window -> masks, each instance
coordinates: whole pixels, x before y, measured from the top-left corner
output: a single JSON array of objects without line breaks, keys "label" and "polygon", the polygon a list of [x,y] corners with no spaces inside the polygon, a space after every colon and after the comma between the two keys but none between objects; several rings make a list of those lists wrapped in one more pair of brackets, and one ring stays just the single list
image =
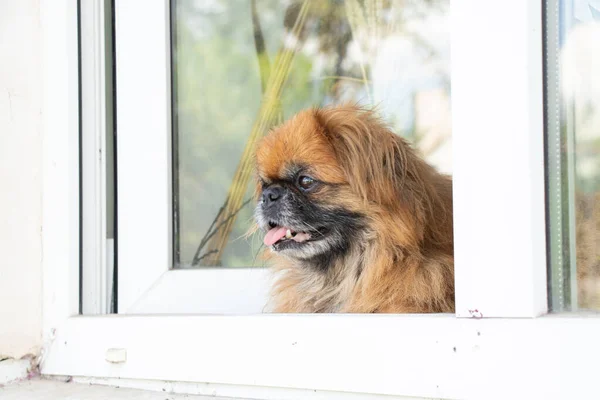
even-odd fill
[{"label": "window", "polygon": [[367,105],[378,105],[383,116],[396,132],[412,140],[427,158],[447,173],[451,171],[449,0],[400,2],[325,1],[317,3],[303,0],[283,1],[205,1],[173,0],[171,21],[173,84],[173,158],[174,268],[208,266],[245,267],[260,265],[256,258],[262,243],[261,233],[245,239],[253,217],[252,156],[255,143],[272,127],[304,108],[354,101]]},{"label": "window", "polygon": [[132,3],[118,4],[115,10],[116,59],[118,238],[118,313],[258,313],[264,310],[270,276],[257,259],[262,237],[243,238],[252,224],[253,204],[251,196],[252,157],[254,144],[274,125],[306,107],[351,101],[379,106],[384,118],[401,134],[413,140],[430,161],[446,172],[451,172],[450,64],[449,53],[449,3],[445,0],[426,2],[362,2],[258,1],[246,3],[178,0],[145,7],[145,20],[138,20],[139,8]]},{"label": "window", "polygon": [[562,0],[558,2],[559,7],[549,9],[548,36],[547,40],[548,66],[547,74],[548,120],[548,189],[550,233],[549,244],[551,259],[551,306],[556,311],[584,309],[600,309],[600,78],[597,73],[600,61],[597,50],[600,39],[600,4],[593,1]]},{"label": "window", "polygon": [[[221,258],[199,268],[190,268],[197,246],[226,196],[236,171],[225,166],[206,172],[223,173],[224,187],[215,186],[214,210],[185,228],[175,217],[191,211],[184,201],[198,202],[201,197],[194,185],[185,188],[191,167],[211,168],[210,155],[190,151],[197,139],[210,141],[216,154],[228,136],[237,161],[245,145],[235,124],[251,129],[258,115],[259,104],[250,100],[234,104],[248,117],[240,122],[234,114],[219,134],[206,127],[197,133],[192,128],[200,122],[221,128],[220,117],[196,85],[207,84],[219,105],[230,98],[218,88],[227,87],[233,95],[231,102],[245,98],[235,85],[262,93],[251,6],[240,14],[230,1],[115,1],[118,316],[78,315],[77,8],[67,0],[44,3],[45,68],[48,70],[45,103],[44,285],[44,332],[48,344],[42,361],[42,373],[74,376],[74,379],[123,385],[157,385],[153,388],[186,392],[252,398],[330,397],[347,393],[425,398],[586,398],[597,392],[595,370],[581,361],[599,358],[597,317],[578,314],[548,315],[548,286],[554,303],[555,267],[547,271],[547,239],[574,229],[557,228],[546,199],[550,200],[553,161],[545,149],[543,121],[561,115],[549,113],[553,100],[547,83],[547,112],[544,114],[542,2],[467,0],[451,3],[450,29],[452,42],[450,85],[445,55],[433,68],[417,68],[408,105],[396,114],[396,110],[385,110],[387,117],[402,125],[448,127],[447,98],[451,86],[452,172],[454,177],[456,315],[261,315],[269,275],[265,268],[239,268],[253,265],[251,246],[236,247],[235,234],[228,236]],[[336,93],[319,71],[329,76],[327,61],[315,70],[314,26],[307,24],[306,41],[290,64],[288,81],[282,87],[280,108],[285,114],[315,102],[324,103]],[[211,38],[243,42],[229,52],[236,54],[236,63],[219,62],[204,56],[198,69],[224,77],[214,81],[181,82],[186,67],[202,56],[212,28],[223,32]],[[275,22],[292,2],[255,2],[267,49],[277,52],[283,28]],[[365,79],[374,99],[378,75],[343,61],[342,93],[365,101]],[[420,111],[423,104],[440,106],[435,118]],[[126,359],[107,361],[107,352],[120,348]],[[424,3],[430,8],[441,3],[431,2],[398,2],[419,9]],[[440,149],[440,157],[430,159],[443,168],[449,156]],[[560,194],[575,181],[560,178]],[[297,12],[308,22],[310,14],[300,6]],[[395,2],[357,2],[385,7]],[[318,2],[326,11],[339,2]],[[210,50],[223,57],[221,43]],[[552,4],[545,4],[546,17],[551,18]],[[233,51],[247,48],[247,59]],[[232,33],[219,24],[236,24]],[[215,178],[210,174],[202,177],[207,185]],[[198,113],[212,111],[198,123]],[[325,36],[337,47],[336,35]],[[254,68],[254,80],[243,78]],[[383,80],[385,88],[399,82]],[[546,53],[550,54],[551,41],[546,41]]]}]

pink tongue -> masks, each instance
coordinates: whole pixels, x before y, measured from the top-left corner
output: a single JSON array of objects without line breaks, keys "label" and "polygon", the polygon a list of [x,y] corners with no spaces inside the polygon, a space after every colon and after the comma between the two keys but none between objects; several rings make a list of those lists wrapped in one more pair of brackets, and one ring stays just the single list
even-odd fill
[{"label": "pink tongue", "polygon": [[264,243],[267,247],[272,245],[281,239],[286,236],[286,234],[287,228],[283,227],[275,227],[277,228],[273,228],[268,231],[264,238]]}]

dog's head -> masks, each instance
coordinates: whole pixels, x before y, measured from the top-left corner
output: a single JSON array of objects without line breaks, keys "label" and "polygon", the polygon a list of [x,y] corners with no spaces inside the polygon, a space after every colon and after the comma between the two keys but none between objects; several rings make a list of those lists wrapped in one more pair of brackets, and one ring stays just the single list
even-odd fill
[{"label": "dog's head", "polygon": [[[405,142],[387,129],[372,112],[353,106],[305,110],[268,134],[258,145],[256,154],[258,202],[255,213],[258,227],[266,232],[264,242],[273,252],[286,257],[305,261],[321,260],[317,263],[326,266],[334,258],[342,256],[377,236],[401,236],[401,244],[412,245],[417,243],[423,234],[418,222],[425,210],[423,206],[420,162]],[[384,219],[393,217],[393,221]]]}]

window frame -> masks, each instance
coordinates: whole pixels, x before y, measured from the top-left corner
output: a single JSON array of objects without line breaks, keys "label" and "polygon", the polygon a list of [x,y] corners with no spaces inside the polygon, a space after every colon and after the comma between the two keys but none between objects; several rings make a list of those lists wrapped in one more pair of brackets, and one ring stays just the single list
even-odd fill
[{"label": "window frame", "polygon": [[[464,0],[452,2],[452,91],[454,160],[457,315],[178,315],[164,315],[155,308],[141,308],[135,315],[79,316],[80,217],[78,52],[77,39],[77,4],[67,0],[41,0],[44,55],[43,137],[44,167],[43,227],[44,345],[40,366],[42,374],[158,381],[206,383],[212,394],[274,398],[273,391],[299,390],[423,397],[450,398],[514,397],[515,387],[523,397],[563,398],[566,392],[582,399],[597,391],[593,369],[580,361],[600,356],[598,317],[592,315],[575,314],[538,316],[547,313],[542,85],[542,2]],[[161,222],[152,229],[165,228],[151,243],[163,237],[160,274],[174,275],[179,271],[164,272],[171,260],[164,243],[171,243],[168,207],[168,175],[164,170],[160,178],[162,195],[157,201]],[[145,111],[147,117],[160,110],[164,132],[170,131],[166,99],[169,75],[164,73],[155,107]],[[135,21],[145,25],[166,3],[162,0],[144,3],[144,17]],[[495,100],[481,82],[495,73],[512,78],[493,85]],[[522,196],[514,200],[508,191],[490,192],[495,187],[481,178],[497,181],[502,189],[518,187]],[[119,107],[119,135],[135,127]],[[479,49],[482,60],[473,61],[473,45],[492,42],[494,50]],[[166,47],[165,24],[153,27],[159,46]],[[151,267],[145,289],[157,287],[158,267]],[[126,349],[126,360],[108,361],[111,349]],[[117,2],[118,9],[134,14],[137,1]],[[131,71],[117,77],[119,85],[136,85],[136,81],[125,82]],[[489,220],[489,212],[506,209],[508,203],[511,211]],[[135,292],[125,304],[133,307],[143,290]],[[503,168],[506,158],[505,151],[514,151],[510,168]],[[163,141],[162,165],[168,161],[168,141]],[[474,142],[484,150],[485,158],[472,152]],[[484,18],[492,5],[496,13],[494,19]],[[526,137],[522,149],[509,145]],[[117,64],[127,56],[117,49]],[[134,188],[125,188],[119,184],[119,196]],[[524,229],[510,231],[510,221]],[[508,141],[493,139],[500,131]],[[505,18],[510,18],[512,28],[506,31]],[[508,114],[514,125],[500,119]],[[124,248],[130,238],[119,244],[119,252]],[[480,28],[476,38],[468,33]],[[123,67],[118,65],[116,74],[123,74]],[[165,139],[165,132],[151,140]],[[120,269],[127,259],[119,257]],[[506,302],[507,286],[512,297]],[[123,15],[117,15],[117,30]]]},{"label": "window frame", "polygon": [[[117,148],[118,235],[119,239],[118,264],[118,313],[152,314],[164,309],[159,299],[169,297],[169,313],[175,314],[187,312],[249,314],[262,312],[267,299],[267,271],[261,268],[202,268],[184,271],[173,269],[172,222],[171,76],[170,1],[161,0],[149,3],[138,0],[115,3],[116,67],[117,85],[116,98],[118,123]],[[231,293],[246,293],[242,301],[232,301]],[[144,18],[140,20],[138,12],[143,2]],[[147,66],[140,69],[141,61]]]},{"label": "window frame", "polygon": [[[490,1],[464,0],[452,2],[452,89],[455,262],[457,317],[469,317],[474,315],[494,317],[535,317],[547,312],[547,284],[545,194],[542,1],[505,1],[501,6]],[[492,20],[485,11],[493,6],[495,16]],[[511,29],[505,29],[505,21],[511,21]],[[475,62],[472,56],[475,50],[479,58]],[[506,288],[510,288],[510,296],[506,296]],[[495,76],[503,77],[495,80],[489,78]],[[508,210],[505,214],[496,210]]]},{"label": "window frame", "polygon": [[[542,13],[541,3],[521,4],[508,3],[495,9],[500,19],[516,21],[509,32],[493,26],[481,14],[483,5],[474,1],[452,3],[452,86],[454,177],[454,215],[461,223],[455,225],[455,259],[457,316],[469,318],[472,314],[496,317],[531,317],[547,312],[544,169]],[[144,4],[145,17],[141,22],[137,12],[141,5],[140,0],[116,3],[116,29],[118,144],[119,313],[153,313],[153,307],[144,300],[165,293],[162,282],[180,279],[182,288],[189,275],[162,276],[172,274],[172,225],[171,101],[170,2],[166,0]],[[196,298],[194,306],[197,310],[225,309],[217,288],[227,286],[232,273],[221,274],[215,270],[197,269],[192,273],[214,280],[210,286],[215,288],[209,296]],[[252,303],[266,302],[265,292],[262,288],[263,274],[237,270],[248,278],[246,288],[257,288],[247,291]],[[174,313],[189,309],[174,302],[171,306]],[[477,62],[472,62],[473,47],[483,54]],[[491,82],[488,75],[494,72],[506,78]],[[508,205],[512,214],[493,213],[489,210],[505,209]],[[262,308],[244,308],[233,312],[260,312]],[[510,300],[503,297],[505,287],[511,287]],[[486,34],[472,36],[471,32],[486,29]],[[483,102],[472,102],[472,98],[485,98]],[[473,191],[474,181],[482,190]],[[511,162],[507,163],[506,154],[511,154]],[[519,230],[513,231],[510,226],[519,226]],[[485,168],[471,168],[474,164]]]},{"label": "window frame", "polygon": [[43,252],[42,267],[42,313],[43,341],[42,358],[51,345],[57,330],[80,311],[81,282],[80,277],[81,234],[80,227],[81,210],[80,169],[80,118],[78,24],[78,8],[76,2],[65,0],[40,0],[40,20],[42,32],[43,95],[42,100],[42,156],[43,160],[42,185],[43,195],[41,200],[43,210],[41,239]]},{"label": "window frame", "polygon": [[106,1],[85,1],[79,3],[80,58],[80,132],[81,206],[81,312],[86,315],[111,313],[114,267],[114,240],[107,237],[108,227],[107,221],[108,205],[108,157],[107,134],[113,132],[108,125],[111,121],[112,107],[112,94],[106,86],[112,83],[109,78],[112,73],[109,67],[112,55],[108,54],[111,46],[107,41],[110,37],[106,21],[110,19],[110,10]]}]

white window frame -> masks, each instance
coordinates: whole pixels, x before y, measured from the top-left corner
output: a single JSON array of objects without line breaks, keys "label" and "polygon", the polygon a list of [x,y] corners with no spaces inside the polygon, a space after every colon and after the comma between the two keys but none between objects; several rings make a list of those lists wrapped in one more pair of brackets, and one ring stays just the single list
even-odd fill
[{"label": "white window frame", "polygon": [[107,53],[108,45],[105,18],[109,18],[104,1],[81,1],[79,10],[80,44],[80,58],[81,132],[81,216],[82,220],[81,231],[82,266],[81,287],[82,299],[81,310],[84,315],[111,313],[112,284],[114,268],[113,261],[113,239],[107,239],[107,150],[106,146],[108,115],[113,111],[107,109],[107,77],[109,73],[107,66]]},{"label": "white window frame", "polygon": [[[250,314],[262,312],[267,298],[268,271],[261,268],[247,268],[231,270],[224,268],[207,268],[188,270],[172,270],[172,222],[171,103],[170,89],[171,83],[170,17],[169,2],[164,0],[151,2],[137,0],[115,3],[115,13],[117,100],[118,229],[119,250],[118,255],[118,313],[157,313],[167,308],[169,313],[219,313]],[[144,8],[144,18],[139,18],[140,8]]]},{"label": "white window frame", "polygon": [[[495,27],[480,15],[484,2],[453,2],[452,95],[455,197],[454,201],[455,225],[456,293],[457,315],[469,317],[473,314],[489,316],[528,317],[540,315],[547,311],[544,188],[543,106],[541,4],[495,6],[495,15],[513,21],[521,30],[506,31]],[[252,314],[261,312],[267,299],[267,271],[259,269],[197,269],[190,271],[172,270],[171,115],[171,66],[169,0],[116,2],[116,27],[118,150],[119,313],[155,313],[157,304],[168,298],[169,313],[207,312]],[[245,294],[243,300],[230,297],[231,291]],[[480,61],[472,63],[473,49],[477,49]],[[492,211],[510,209],[511,217]],[[493,80],[488,77],[495,70],[502,79]],[[503,296],[507,287],[511,287],[511,297]],[[472,31],[485,31],[486,35],[472,35]],[[144,19],[139,18],[140,7],[144,7]],[[487,100],[473,103],[474,98]],[[493,164],[503,168],[487,168]]]},{"label": "white window frame", "polygon": [[501,3],[491,1],[464,0],[452,2],[452,112],[456,297],[457,316],[516,317],[534,317],[547,312],[547,284],[544,164],[543,61],[542,1],[505,0]]},{"label": "white window frame", "polygon": [[42,205],[43,209],[42,228],[43,331],[44,351],[51,347],[56,331],[73,316],[79,314],[80,302],[79,289],[80,281],[79,260],[80,238],[79,226],[80,216],[79,153],[79,113],[77,4],[71,1],[40,0],[40,19],[42,30],[43,94],[42,101],[42,124],[43,190]]},{"label": "white window frame", "polygon": [[[44,170],[44,352],[41,362],[42,374],[158,382],[158,387],[175,389],[178,382],[187,382],[189,391],[211,395],[263,398],[326,398],[354,394],[436,398],[590,398],[598,392],[592,361],[600,357],[600,318],[578,314],[537,316],[547,313],[543,149],[541,2],[474,0],[452,2],[452,89],[455,198],[456,315],[159,315],[171,310],[157,307],[170,298],[157,295],[141,311],[155,309],[151,315],[79,316],[79,217],[77,11],[75,2],[64,0],[41,0],[44,41],[44,96],[43,100]],[[146,251],[159,251],[160,269],[153,263],[146,272],[151,277],[125,301],[131,311],[150,288],[163,285],[167,275],[177,287],[193,275],[165,273],[171,254],[164,248],[170,241],[168,170],[156,171],[159,175],[141,177],[137,189],[147,192],[157,179],[162,196],[158,201],[147,195],[148,205],[132,219],[157,215],[157,226],[137,219],[155,232],[139,257],[118,261],[144,262]],[[139,91],[137,101],[153,99],[142,120],[133,121],[133,115],[119,115],[119,132],[149,128],[149,143],[162,141],[161,156],[141,150],[140,163],[168,165],[168,86],[169,74],[163,74],[150,93],[143,90],[125,66],[118,65],[118,84]],[[137,30],[165,6],[164,0],[145,2]],[[147,32],[156,32],[154,45],[166,49],[164,22]],[[156,73],[168,68],[164,56],[157,61]],[[128,199],[119,200],[119,207],[133,211]],[[154,128],[145,120],[157,116],[162,122]],[[117,2],[122,11],[139,1]],[[119,247],[139,245],[130,236]],[[133,189],[119,185],[119,197]],[[127,56],[117,49],[118,64]],[[141,106],[134,103],[126,114]],[[142,51],[149,45],[138,43]]]}]

